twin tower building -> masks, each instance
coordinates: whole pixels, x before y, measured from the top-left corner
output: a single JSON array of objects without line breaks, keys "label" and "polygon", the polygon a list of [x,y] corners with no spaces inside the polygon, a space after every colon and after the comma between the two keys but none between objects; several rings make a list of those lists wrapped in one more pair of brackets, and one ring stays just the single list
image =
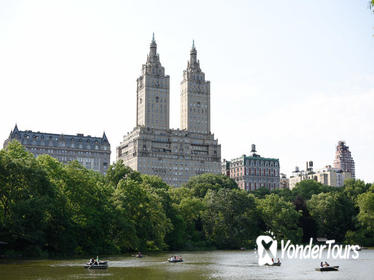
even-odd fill
[{"label": "twin tower building", "polygon": [[201,70],[194,43],[190,52],[190,58],[187,65],[187,69],[183,71],[183,79],[181,83],[181,106],[180,111],[181,129],[170,129],[169,121],[170,103],[170,77],[166,75],[158,54],[156,41],[153,37],[146,63],[142,67],[142,74],[137,80],[137,97],[136,126],[133,131],[124,136],[123,140],[117,148],[117,160],[123,160],[124,164],[129,166],[133,169],[145,174],[160,176],[167,184],[174,186],[180,186],[188,181],[190,177],[206,173],[221,173],[221,148],[210,129],[210,82],[205,80],[205,74]]}]

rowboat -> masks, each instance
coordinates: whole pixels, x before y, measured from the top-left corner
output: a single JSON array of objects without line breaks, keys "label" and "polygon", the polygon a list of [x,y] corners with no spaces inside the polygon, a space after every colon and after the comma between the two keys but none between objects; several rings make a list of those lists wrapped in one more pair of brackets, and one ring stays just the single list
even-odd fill
[{"label": "rowboat", "polygon": [[177,258],[179,259],[175,258],[172,257],[168,259],[168,262],[172,263],[176,263],[183,262],[183,259],[181,258]]},{"label": "rowboat", "polygon": [[276,262],[278,263],[268,264],[266,262],[265,266],[281,266],[281,262]]},{"label": "rowboat", "polygon": [[322,267],[314,269],[317,271],[338,271],[339,266],[325,266],[327,267]]},{"label": "rowboat", "polygon": [[107,269],[108,267],[108,262],[106,261],[99,261],[99,263],[95,264],[86,263],[84,266],[84,268],[93,269]]}]

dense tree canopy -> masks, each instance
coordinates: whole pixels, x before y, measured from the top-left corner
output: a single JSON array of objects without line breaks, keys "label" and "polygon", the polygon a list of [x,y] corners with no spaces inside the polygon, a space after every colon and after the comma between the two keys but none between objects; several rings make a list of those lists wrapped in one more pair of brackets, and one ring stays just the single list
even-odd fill
[{"label": "dense tree canopy", "polygon": [[313,217],[317,224],[317,232],[320,237],[326,237],[330,239],[334,239],[340,242],[344,241],[345,234],[348,230],[353,228],[354,206],[352,202],[342,193],[321,193],[317,195],[313,195],[311,199],[307,203],[310,214]]},{"label": "dense tree canopy", "polygon": [[309,242],[310,237],[327,237],[342,242],[357,243],[365,246],[374,245],[374,187],[359,180],[348,180],[343,188],[333,188],[311,181],[302,181],[292,190],[280,190],[272,191],[262,188],[250,193],[239,189],[233,180],[223,175],[204,174],[190,179],[184,187],[176,188],[169,186],[158,177],[141,174],[125,166],[121,160],[109,167],[106,175],[88,170],[76,162],[65,165],[46,154],[35,158],[17,142],[13,142],[5,149],[0,151],[0,240],[8,242],[5,253],[10,256],[57,256],[99,254],[115,254],[143,250],[147,251],[213,248],[225,249],[252,248],[258,235],[270,231],[279,239],[289,239],[295,242]]},{"label": "dense tree canopy", "polygon": [[207,240],[219,248],[230,248],[253,247],[253,240],[255,240],[258,234],[261,233],[259,228],[258,213],[256,207],[255,197],[252,195],[242,191],[236,190],[231,190],[226,188],[222,188],[216,192],[211,190],[208,191],[204,198],[204,202],[205,208],[202,214],[205,235]]},{"label": "dense tree canopy", "polygon": [[278,239],[289,240],[293,241],[295,243],[301,241],[302,235],[302,229],[298,225],[298,221],[302,214],[298,211],[297,211],[292,203],[286,201],[281,197],[275,194],[269,194],[271,195],[266,195],[264,199],[258,199],[258,207],[262,218],[265,225],[265,229],[273,232]]},{"label": "dense tree canopy", "polygon": [[216,191],[219,189],[223,188],[232,189],[236,189],[237,185],[235,181],[227,176],[221,175],[206,174],[202,174],[202,175],[190,178],[185,187],[189,188],[192,190],[192,194],[201,198],[203,198],[206,194],[208,190],[212,190]]}]

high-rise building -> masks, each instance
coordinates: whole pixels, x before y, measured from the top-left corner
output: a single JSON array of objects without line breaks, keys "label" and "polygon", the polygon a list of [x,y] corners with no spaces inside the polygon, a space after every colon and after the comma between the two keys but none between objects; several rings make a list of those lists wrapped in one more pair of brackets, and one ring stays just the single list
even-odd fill
[{"label": "high-rise building", "polygon": [[136,126],[133,131],[124,136],[123,140],[117,148],[117,160],[123,160],[125,164],[133,169],[145,174],[160,176],[167,184],[174,186],[180,186],[188,181],[190,177],[206,173],[220,173],[221,147],[210,131],[210,82],[205,80],[205,74],[201,71],[200,63],[197,59],[197,53],[194,42],[190,54],[190,59],[187,64],[187,68],[183,73],[183,80],[181,84],[181,129],[169,129],[169,76],[165,74],[165,70],[160,61],[156,42],[153,36],[146,64],[143,65],[141,75],[137,80],[137,117]]},{"label": "high-rise building", "polygon": [[190,54],[190,60],[187,65],[187,69],[183,71],[183,80],[181,83],[181,129],[196,132],[208,134],[210,133],[210,82],[205,80],[205,75],[200,68],[200,63],[197,59],[197,53],[194,42]]},{"label": "high-rise building", "polygon": [[30,130],[20,131],[16,125],[4,143],[4,149],[12,140],[16,140],[19,142],[30,152],[36,156],[44,154],[47,154],[64,163],[76,160],[85,167],[105,174],[110,164],[110,144],[104,132],[102,137],[98,137],[84,136],[83,134],[71,135],[36,132]]},{"label": "high-rise building", "polygon": [[239,188],[249,191],[255,190],[261,187],[267,188],[271,190],[278,189],[280,186],[280,172],[279,159],[271,158],[266,158],[262,157],[257,153],[256,148],[254,144],[252,144],[251,152],[249,156],[243,155],[241,157],[228,161],[225,160],[222,162],[221,169],[222,174],[226,175],[233,179],[237,182]]},{"label": "high-rise building", "polygon": [[340,169],[344,172],[348,172],[350,173],[352,178],[355,178],[355,163],[351,155],[351,153],[348,146],[347,147],[344,141],[339,141],[337,146],[336,149],[336,153],[334,163],[334,168]]},{"label": "high-rise building", "polygon": [[150,46],[150,53],[148,54],[146,64],[143,64],[141,76],[137,80],[137,111],[136,126],[160,129],[169,129],[169,105],[170,101],[169,96],[169,85],[170,77],[165,74],[165,69],[161,65],[159,56],[157,52],[157,45],[153,36]]}]

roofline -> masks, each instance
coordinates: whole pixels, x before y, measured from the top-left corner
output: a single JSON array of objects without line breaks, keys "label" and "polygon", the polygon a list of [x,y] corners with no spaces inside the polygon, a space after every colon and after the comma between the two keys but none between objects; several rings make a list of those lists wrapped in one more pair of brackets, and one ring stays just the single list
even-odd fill
[{"label": "roofline", "polygon": [[39,131],[37,132],[30,130],[18,130],[18,133],[26,133],[41,134],[51,136],[63,136],[68,137],[85,138],[97,139],[100,140],[105,138],[103,137],[98,137],[94,136],[86,135],[83,134],[79,135],[81,133],[75,134],[77,135],[67,134],[62,134],[64,133],[58,134],[54,133],[40,132]]}]

